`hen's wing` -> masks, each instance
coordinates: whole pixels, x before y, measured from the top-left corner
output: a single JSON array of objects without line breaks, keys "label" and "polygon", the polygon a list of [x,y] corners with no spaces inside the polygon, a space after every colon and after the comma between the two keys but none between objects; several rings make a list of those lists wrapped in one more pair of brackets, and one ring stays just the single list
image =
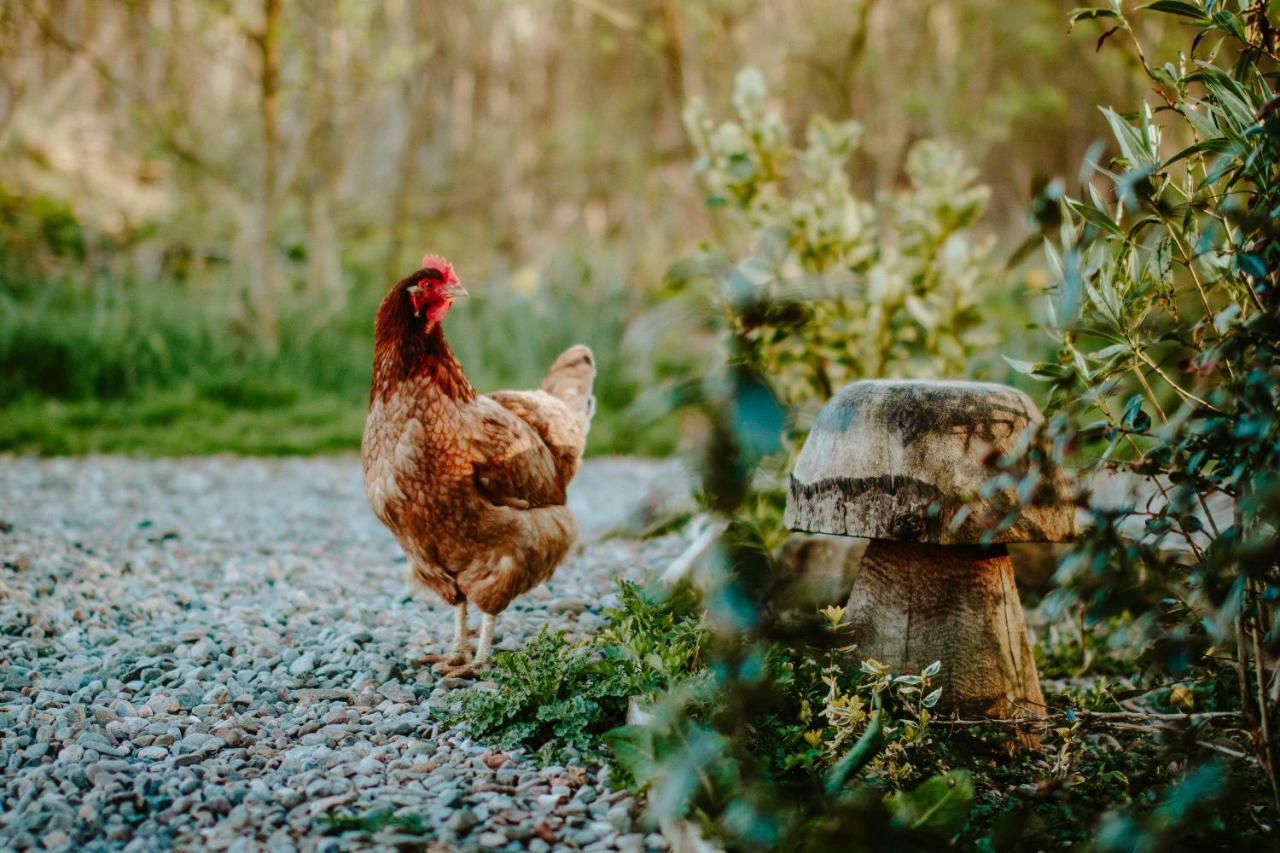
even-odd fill
[{"label": "hen's wing", "polygon": [[561,467],[561,456],[550,447],[538,429],[505,404],[515,392],[477,397],[469,413],[473,418],[470,444],[473,457],[473,481],[479,493],[493,505],[524,509],[563,504],[568,478]]},{"label": "hen's wing", "polygon": [[487,396],[531,426],[555,457],[563,485],[576,474],[585,445],[591,419],[595,410],[595,401],[592,390],[596,370],[593,354],[587,346],[575,345],[560,355],[552,365],[538,391],[500,391]]},{"label": "hen's wing", "polygon": [[566,484],[576,473],[586,438],[581,419],[562,401],[543,391],[504,391],[491,394],[490,398],[515,415],[532,428],[554,456],[558,472]]}]

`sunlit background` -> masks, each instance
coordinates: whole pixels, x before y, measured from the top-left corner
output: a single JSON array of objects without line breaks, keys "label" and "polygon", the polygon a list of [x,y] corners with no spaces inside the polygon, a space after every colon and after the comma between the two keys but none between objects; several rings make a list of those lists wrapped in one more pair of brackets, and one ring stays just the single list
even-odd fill
[{"label": "sunlit background", "polygon": [[[0,10],[0,449],[54,453],[90,451],[304,453],[355,449],[367,398],[373,311],[381,294],[429,249],[451,258],[474,297],[451,314],[446,331],[480,388],[533,384],[557,351],[578,340],[594,346],[602,366],[601,407],[590,452],[667,453],[678,440],[673,424],[634,402],[648,390],[701,364],[697,333],[665,334],[705,279],[680,274],[682,262],[714,255],[732,265],[758,250],[761,230],[776,224],[715,191],[716,168],[752,183],[760,165],[711,156],[683,119],[734,120],[735,76],[754,67],[790,143],[802,149],[812,117],[859,123],[856,142],[828,172],[847,176],[846,200],[881,208],[912,186],[909,154],[924,141],[956,169],[971,167],[972,220],[957,224],[965,250],[982,256],[964,275],[980,278],[983,339],[1015,338],[1003,351],[1018,354],[1042,346],[1022,329],[1033,312],[1038,256],[1007,273],[1004,261],[1029,233],[1028,212],[1036,181],[1077,172],[1089,147],[1107,128],[1097,104],[1137,104],[1149,86],[1122,51],[1095,52],[1095,33],[1066,34],[1067,0],[830,0],[577,0],[287,3],[276,0],[139,0],[130,4],[9,0]],[[944,371],[1003,376],[1004,364],[958,349]],[[892,228],[852,236],[878,254]],[[792,163],[773,188],[803,184],[803,165]],[[902,375],[920,371],[904,362],[853,369]],[[836,252],[838,265],[851,266],[852,243]]]}]

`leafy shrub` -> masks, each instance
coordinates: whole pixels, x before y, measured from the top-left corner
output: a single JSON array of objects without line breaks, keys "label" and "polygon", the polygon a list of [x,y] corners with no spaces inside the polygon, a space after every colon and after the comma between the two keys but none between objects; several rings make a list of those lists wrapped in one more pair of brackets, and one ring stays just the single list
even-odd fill
[{"label": "leafy shrub", "polygon": [[890,667],[875,660],[865,660],[861,665],[862,681],[854,691],[842,690],[837,677],[838,669],[825,675],[829,689],[822,713],[834,735],[823,744],[825,756],[832,762],[847,758],[851,751],[845,749],[846,745],[866,737],[873,726],[881,726],[887,744],[867,765],[867,774],[890,787],[897,788],[916,774],[916,769],[908,760],[913,751],[925,751],[930,743],[929,733],[930,710],[940,698],[941,688],[929,691],[930,679],[940,670],[940,662],[935,662],[917,674],[893,674]]},{"label": "leafy shrub", "polygon": [[[855,685],[835,691],[847,733],[824,755],[817,748],[836,739],[811,727],[817,705],[804,699],[818,633],[779,614],[781,578],[755,522],[760,497],[752,488],[758,464],[780,447],[772,427],[785,417],[768,390],[776,377],[786,403],[803,404],[830,393],[834,354],[812,345],[808,283],[824,276],[829,249],[841,275],[873,261],[852,251],[868,220],[839,174],[829,181],[809,180],[852,142],[852,130],[817,124],[809,134],[811,172],[787,175],[784,123],[766,110],[758,78],[740,78],[735,106],[741,121],[716,128],[694,111],[692,124],[712,205],[729,210],[753,242],[745,260],[703,257],[674,270],[678,282],[706,276],[719,284],[727,322],[709,377],[686,386],[682,397],[706,422],[700,460],[705,504],[727,520],[728,530],[706,561],[709,681],[698,690],[677,691],[656,707],[651,724],[612,733],[620,761],[650,786],[650,807],[661,818],[695,817],[732,848],[916,845],[963,837],[985,850],[1086,842],[1095,826],[1106,849],[1158,849],[1167,843],[1248,844],[1270,831],[1274,815],[1255,767],[1273,768],[1274,702],[1266,696],[1277,636],[1267,603],[1276,600],[1276,411],[1277,220],[1274,75],[1277,44],[1263,3],[1242,5],[1243,17],[1216,4],[1160,3],[1151,8],[1196,20],[1207,57],[1147,70],[1194,132],[1165,156],[1155,152],[1161,132],[1148,109],[1134,118],[1108,113],[1121,152],[1115,170],[1100,173],[1112,190],[1086,186],[1087,201],[1061,197],[1036,207],[1060,229],[1055,257],[1060,282],[1051,326],[1061,350],[1057,363],[1014,366],[1055,382],[1055,421],[1005,465],[1033,471],[1015,484],[1027,501],[1047,497],[1045,474],[1065,451],[1091,448],[1158,483],[1162,500],[1143,508],[1100,509],[1083,546],[1064,561],[1061,575],[1084,603],[1089,622],[1102,618],[1139,654],[1098,665],[1139,678],[1094,677],[1051,687],[1042,751],[993,762],[1010,741],[1000,726],[958,720],[899,726],[904,750],[894,756],[883,710],[869,712]],[[1237,712],[1221,678],[1233,668],[1212,653],[1234,637],[1244,706]],[[1223,492],[1237,499],[1235,525],[1225,530],[1196,506]],[[1125,38],[1134,32],[1117,4],[1079,15],[1103,19]],[[1174,558],[1156,546],[1170,535],[1182,538],[1189,552]],[[964,766],[915,786],[921,767]],[[1101,408],[1107,423],[1080,431],[1081,413]],[[1138,543],[1121,526],[1137,514],[1145,522]],[[792,754],[786,761],[765,746],[770,735]],[[933,813],[947,818],[931,828],[911,816]],[[929,741],[929,730],[951,723],[947,738]],[[905,792],[887,798],[879,784],[902,785]],[[1214,753],[1228,758],[1187,774]],[[796,185],[813,205],[793,205]],[[917,737],[923,745],[906,761],[906,749]],[[1182,716],[1191,708],[1212,709],[1198,718]],[[861,370],[854,354],[840,368]],[[796,728],[811,750],[794,746]],[[1133,644],[1142,630],[1156,642]]]},{"label": "leafy shrub", "polygon": [[803,149],[793,149],[791,128],[768,104],[764,78],[752,68],[737,75],[732,100],[737,119],[716,124],[698,99],[690,102],[683,117],[698,158],[695,168],[710,208],[723,219],[716,247],[672,269],[675,279],[709,276],[715,281],[745,355],[761,366],[789,404],[822,402],[845,383],[862,377],[962,375],[975,348],[993,342],[990,333],[981,329],[981,300],[997,277],[989,261],[990,243],[973,232],[990,196],[958,151],[935,139],[913,145],[905,163],[907,187],[868,200],[855,194],[847,167],[862,134],[858,123],[815,116],[808,122]]},{"label": "leafy shrub", "polygon": [[[1166,691],[1186,711],[1199,700],[1242,715],[1252,733],[1223,770],[1256,779],[1247,753],[1268,778],[1275,805],[1280,806],[1280,717],[1272,673],[1279,640],[1274,604],[1280,593],[1280,324],[1280,117],[1275,89],[1280,42],[1265,3],[1151,3],[1151,10],[1180,17],[1194,34],[1188,51],[1161,65],[1144,55],[1136,25],[1118,4],[1078,11],[1074,17],[1105,23],[1112,41],[1127,44],[1145,69],[1161,103],[1126,114],[1104,109],[1114,137],[1113,156],[1073,194],[1054,184],[1039,208],[1056,277],[1046,329],[1058,348],[1055,362],[1011,363],[1027,374],[1051,383],[1050,408],[1055,414],[1030,449],[1043,463],[1106,470],[1136,486],[1137,497],[1118,506],[1099,506],[1083,477],[1076,498],[1092,517],[1085,534],[1058,570],[1058,605],[1082,604],[1091,621],[1132,613],[1130,637],[1151,650],[1143,662],[1169,682],[1202,682],[1200,690]],[[1022,494],[1035,495],[1038,475],[1034,470],[1019,479]],[[1141,822],[1128,822],[1128,843],[1145,844]]]}]

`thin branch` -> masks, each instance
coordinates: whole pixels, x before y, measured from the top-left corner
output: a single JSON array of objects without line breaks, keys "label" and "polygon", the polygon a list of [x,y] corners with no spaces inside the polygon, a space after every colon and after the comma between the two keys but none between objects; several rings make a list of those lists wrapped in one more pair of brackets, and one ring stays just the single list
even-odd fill
[{"label": "thin branch", "polygon": [[1162,368],[1141,349],[1135,349],[1136,355],[1145,363],[1184,399],[1191,400],[1218,414],[1223,414],[1222,410],[1183,388],[1167,375]]}]

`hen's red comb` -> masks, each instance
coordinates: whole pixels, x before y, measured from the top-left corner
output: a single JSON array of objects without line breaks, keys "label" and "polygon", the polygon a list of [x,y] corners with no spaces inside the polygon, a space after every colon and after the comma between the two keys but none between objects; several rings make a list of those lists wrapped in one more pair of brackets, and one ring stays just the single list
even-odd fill
[{"label": "hen's red comb", "polygon": [[426,268],[430,267],[438,269],[442,272],[447,280],[457,280],[456,275],[451,264],[442,256],[432,253],[428,253],[423,256],[421,264],[421,268]]}]

